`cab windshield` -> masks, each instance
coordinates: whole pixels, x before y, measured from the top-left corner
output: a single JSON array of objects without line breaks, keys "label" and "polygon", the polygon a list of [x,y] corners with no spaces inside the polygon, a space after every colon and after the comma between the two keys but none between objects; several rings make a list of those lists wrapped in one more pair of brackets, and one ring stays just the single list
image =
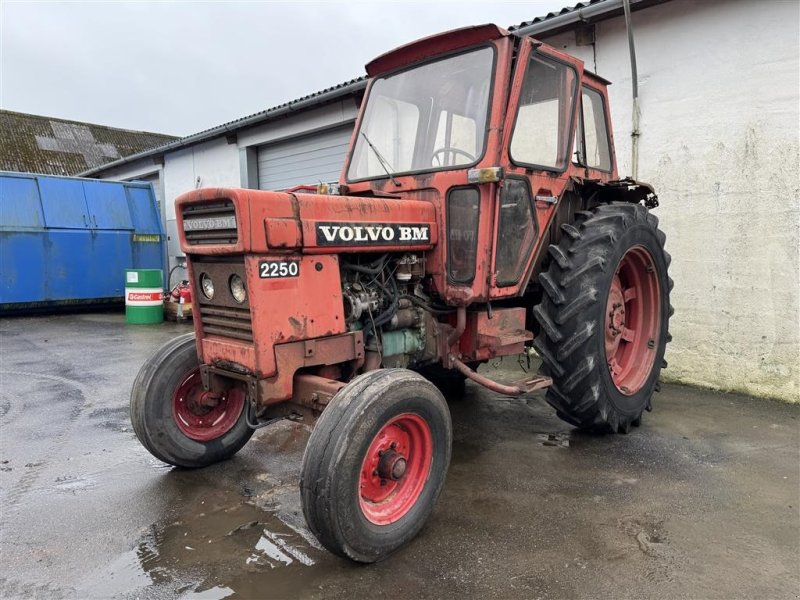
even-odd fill
[{"label": "cab windshield", "polygon": [[348,181],[387,177],[387,173],[396,174],[434,170],[474,164],[482,157],[486,132],[494,53],[492,46],[478,49],[442,59],[376,80],[372,85],[347,173]]}]

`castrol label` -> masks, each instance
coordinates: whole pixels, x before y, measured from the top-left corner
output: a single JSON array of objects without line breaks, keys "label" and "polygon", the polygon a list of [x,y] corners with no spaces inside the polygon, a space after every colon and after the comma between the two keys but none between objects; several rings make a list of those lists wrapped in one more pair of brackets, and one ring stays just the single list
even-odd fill
[{"label": "castrol label", "polygon": [[157,306],[163,304],[163,297],[162,290],[158,288],[126,288],[125,291],[126,301],[126,305],[131,306],[138,306],[142,307],[147,306]]}]

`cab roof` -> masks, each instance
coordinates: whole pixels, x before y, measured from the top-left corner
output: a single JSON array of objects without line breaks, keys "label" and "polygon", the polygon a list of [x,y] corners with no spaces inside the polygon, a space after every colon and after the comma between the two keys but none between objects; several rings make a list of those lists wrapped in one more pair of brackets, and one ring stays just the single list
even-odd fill
[{"label": "cab roof", "polygon": [[371,78],[440,54],[465,48],[487,41],[494,40],[511,35],[508,31],[493,24],[465,27],[426,37],[402,46],[379,56],[365,65],[367,73]]}]

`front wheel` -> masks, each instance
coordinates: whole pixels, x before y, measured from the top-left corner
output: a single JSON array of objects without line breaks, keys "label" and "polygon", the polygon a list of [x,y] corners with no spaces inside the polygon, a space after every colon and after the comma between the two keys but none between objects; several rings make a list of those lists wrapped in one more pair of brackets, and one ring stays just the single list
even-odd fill
[{"label": "front wheel", "polygon": [[539,278],[544,293],[541,303],[533,309],[541,329],[533,344],[543,361],[543,372],[553,378],[554,385],[548,389],[547,399],[563,420],[582,428],[627,432],[630,426],[638,424],[643,411],[649,407],[663,363],[666,344],[669,340],[668,323],[672,311],[669,299],[672,283],[667,273],[670,258],[664,249],[665,235],[658,228],[658,219],[643,206],[629,203],[612,203],[578,214],[575,223],[561,226],[564,232],[560,244],[550,247],[551,265]]},{"label": "front wheel", "polygon": [[300,484],[304,515],[311,530],[324,547],[335,554],[360,562],[371,563],[382,559],[409,541],[417,534],[432,511],[444,483],[451,455],[452,427],[448,407],[440,392],[420,375],[404,369],[381,369],[358,376],[336,395],[319,418],[304,454]]},{"label": "front wheel", "polygon": [[247,400],[242,387],[232,386],[222,397],[205,394],[201,379],[194,334],[186,334],[169,341],[147,360],[141,368],[132,388],[130,404],[130,415],[133,428],[139,440],[151,454],[162,461],[175,466],[193,468],[206,466],[229,458],[241,449],[253,433],[246,420]]}]

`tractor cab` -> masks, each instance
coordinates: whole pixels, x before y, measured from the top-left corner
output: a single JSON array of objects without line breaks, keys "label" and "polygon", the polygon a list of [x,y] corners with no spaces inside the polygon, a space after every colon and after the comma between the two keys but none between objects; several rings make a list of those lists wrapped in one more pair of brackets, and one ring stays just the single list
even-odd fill
[{"label": "tractor cab", "polygon": [[556,241],[546,230],[555,213],[558,199],[579,181],[608,182],[617,178],[604,80],[583,70],[583,62],[527,37],[518,37],[491,24],[452,31],[422,39],[378,57],[366,66],[371,79],[351,143],[351,151],[339,182],[346,195],[375,195],[432,201],[444,226],[444,240],[427,260],[439,293],[451,303],[466,303],[518,296],[528,286],[540,248]]}]

